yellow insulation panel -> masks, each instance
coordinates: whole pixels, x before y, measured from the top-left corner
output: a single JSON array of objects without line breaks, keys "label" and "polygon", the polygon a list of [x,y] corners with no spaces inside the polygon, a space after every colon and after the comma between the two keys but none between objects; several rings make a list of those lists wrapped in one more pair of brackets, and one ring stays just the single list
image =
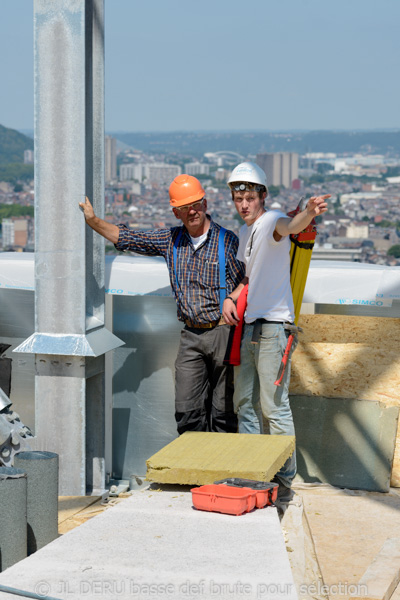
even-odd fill
[{"label": "yellow insulation panel", "polygon": [[216,433],[210,432],[186,432],[148,459],[147,464],[147,480],[160,483],[191,485],[204,485],[228,477],[237,477],[269,482],[293,452],[295,447],[295,437],[290,436]]}]

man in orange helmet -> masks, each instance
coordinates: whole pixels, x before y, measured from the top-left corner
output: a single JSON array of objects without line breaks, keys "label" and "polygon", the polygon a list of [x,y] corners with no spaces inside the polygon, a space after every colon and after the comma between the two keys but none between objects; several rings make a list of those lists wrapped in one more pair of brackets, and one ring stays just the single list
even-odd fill
[{"label": "man in orange helmet", "polygon": [[232,368],[223,364],[230,328],[221,317],[223,299],[238,286],[244,275],[243,264],[236,259],[238,240],[234,233],[219,226],[207,214],[207,203],[204,190],[199,180],[189,175],[180,175],[174,179],[169,189],[170,202],[175,217],[182,222],[181,226],[142,232],[134,232],[122,224],[114,225],[96,217],[89,199],[80,204],[87,223],[92,229],[113,243],[117,250],[127,250],[146,255],[164,257],[169,271],[171,287],[176,299],[178,319],[184,323],[178,354],[175,365],[175,416],[179,434],[188,430],[202,431],[237,432],[237,418],[233,410],[233,383]]}]

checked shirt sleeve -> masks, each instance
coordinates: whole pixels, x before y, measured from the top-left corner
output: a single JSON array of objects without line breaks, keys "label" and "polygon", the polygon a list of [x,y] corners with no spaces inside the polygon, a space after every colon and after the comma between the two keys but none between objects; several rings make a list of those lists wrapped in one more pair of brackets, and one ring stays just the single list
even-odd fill
[{"label": "checked shirt sleeve", "polygon": [[225,238],[226,273],[226,279],[227,294],[228,296],[237,286],[245,276],[245,267],[243,263],[236,258],[239,242],[237,237],[232,231],[227,231]]},{"label": "checked shirt sleeve", "polygon": [[136,232],[133,231],[122,224],[117,225],[120,229],[118,242],[115,244],[115,248],[120,251],[130,251],[149,256],[166,256],[167,251],[171,238],[171,229],[162,229],[150,231]]}]

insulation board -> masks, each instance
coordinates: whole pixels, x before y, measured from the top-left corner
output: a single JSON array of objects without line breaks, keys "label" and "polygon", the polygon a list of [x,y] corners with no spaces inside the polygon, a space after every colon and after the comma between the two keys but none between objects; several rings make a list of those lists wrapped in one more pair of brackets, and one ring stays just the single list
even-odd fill
[{"label": "insulation board", "polygon": [[399,410],[397,406],[386,406],[379,402],[346,398],[330,398],[311,396],[296,396],[290,395],[290,399],[297,436],[297,457],[298,475],[304,482],[322,482],[341,487],[373,491],[388,492],[396,437],[398,416]]},{"label": "insulation board", "polygon": [[189,485],[205,485],[227,477],[237,477],[269,482],[293,452],[295,447],[295,436],[292,436],[216,433],[212,432],[186,432],[166,446],[147,460],[147,480],[162,483]]}]

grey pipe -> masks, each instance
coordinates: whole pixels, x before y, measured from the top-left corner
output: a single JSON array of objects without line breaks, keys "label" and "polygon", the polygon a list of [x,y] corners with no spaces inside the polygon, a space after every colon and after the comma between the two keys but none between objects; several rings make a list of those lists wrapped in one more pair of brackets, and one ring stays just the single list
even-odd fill
[{"label": "grey pipe", "polygon": [[9,467],[0,467],[0,572],[27,557],[27,478],[26,474],[23,470]]},{"label": "grey pipe", "polygon": [[39,595],[35,593],[30,592],[6,586],[0,584],[0,592],[2,592],[26,598],[29,598],[37,600],[61,600],[59,599],[48,596]]},{"label": "grey pipe", "polygon": [[40,451],[28,451],[15,454],[14,466],[21,469],[27,474],[27,513],[28,535],[28,556],[58,537],[58,457],[56,453]]}]

